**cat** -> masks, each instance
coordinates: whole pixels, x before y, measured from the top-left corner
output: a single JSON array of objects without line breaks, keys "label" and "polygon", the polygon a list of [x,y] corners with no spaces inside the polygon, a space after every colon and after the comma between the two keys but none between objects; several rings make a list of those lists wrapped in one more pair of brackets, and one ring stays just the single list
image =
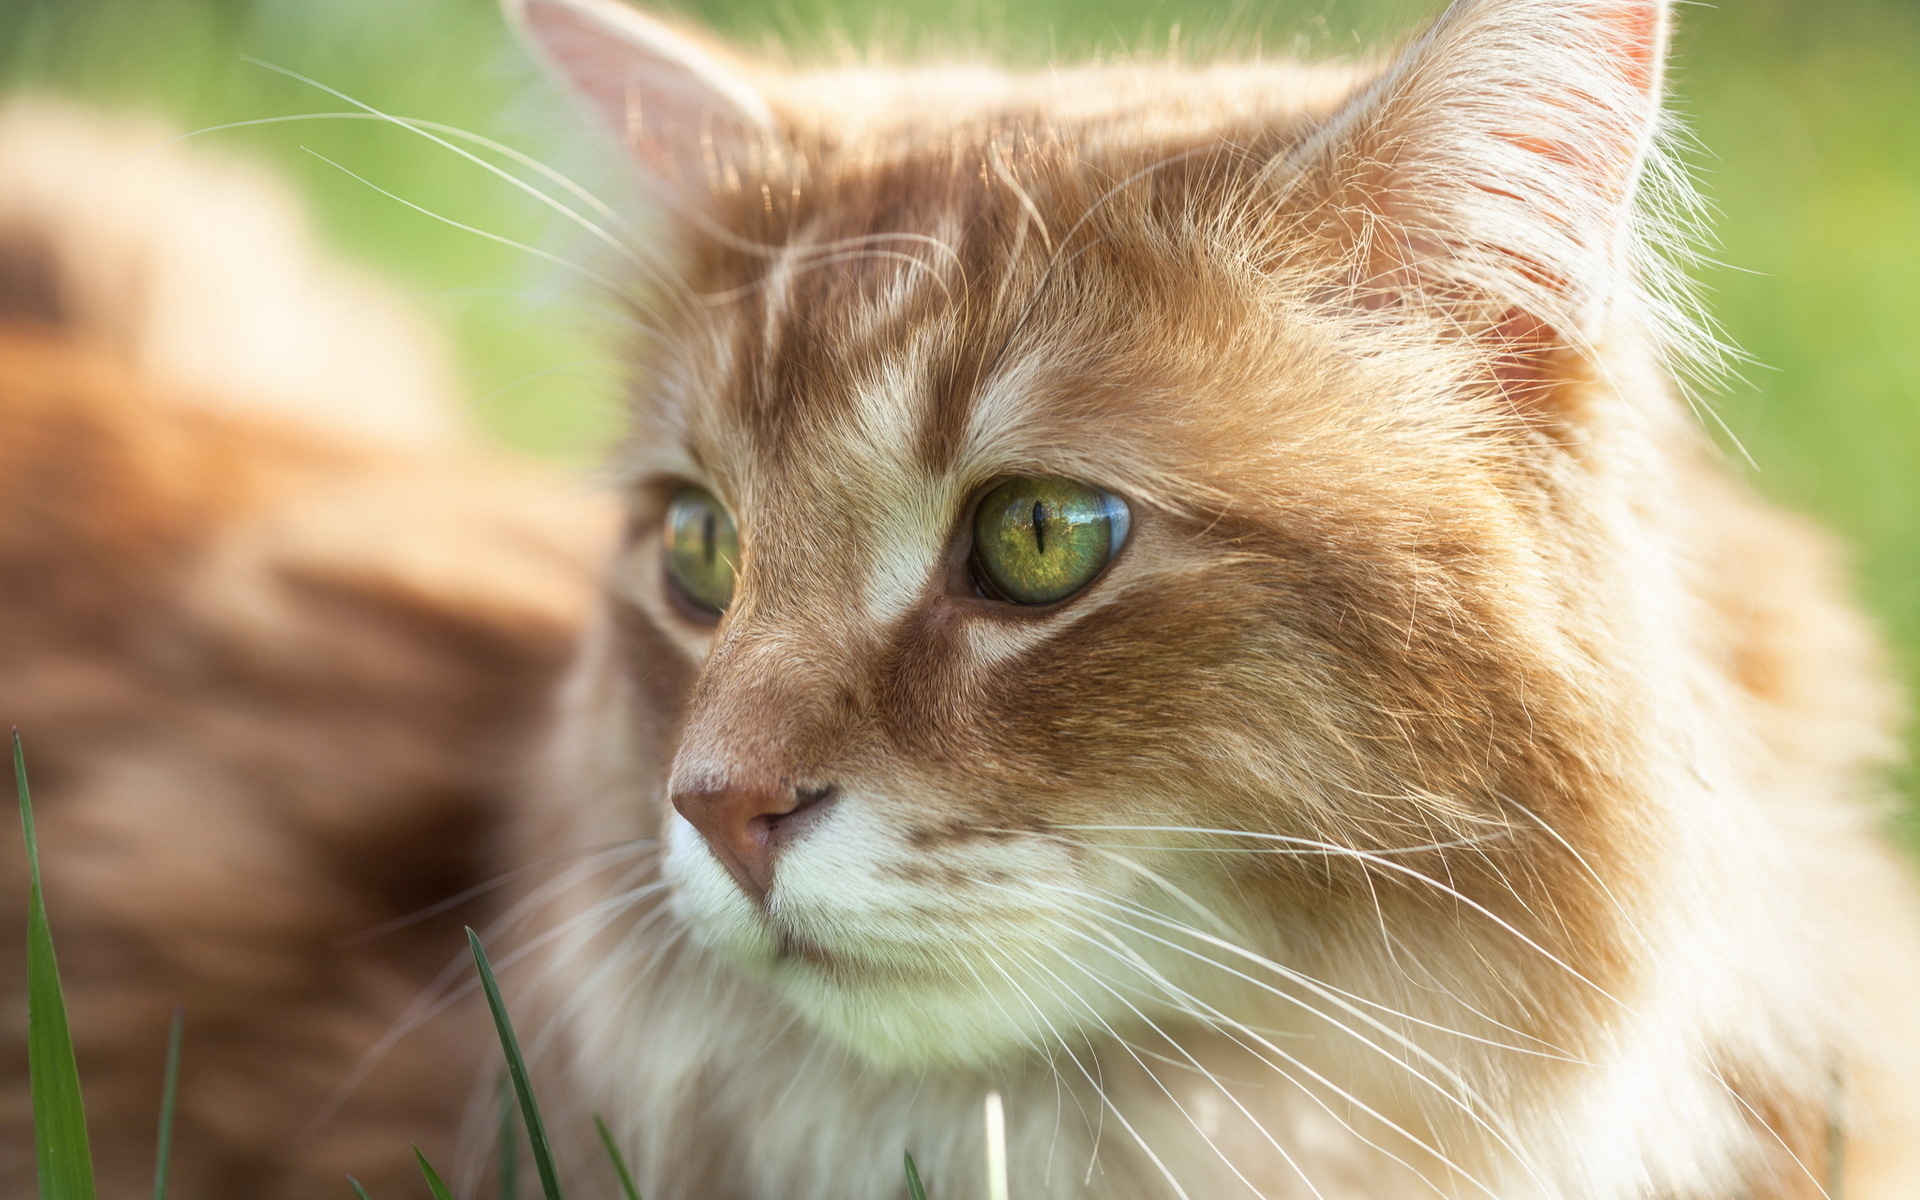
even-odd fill
[{"label": "cat", "polygon": [[1011,1194],[1031,1200],[1263,1197],[1713,1200],[1910,1196],[1920,1184],[1920,936],[1908,873],[1875,829],[1899,701],[1823,534],[1762,504],[1720,464],[1673,378],[1709,350],[1673,268],[1694,208],[1667,146],[1665,0],[1459,0],[1401,52],[1358,64],[1128,61],[1024,75],[971,67],[774,67],[610,0],[515,0],[519,28],[620,139],[663,214],[620,467],[626,531],[511,845],[521,863],[572,861],[518,900],[540,971],[520,978],[563,1079],[558,1129],[603,1111],[651,1200],[894,1200],[909,1152],[937,1196],[984,1195],[984,1098],[1003,1097]]},{"label": "cat", "polygon": [[[466,444],[458,432],[446,355],[396,297],[319,253],[286,191],[249,168],[167,144],[171,130],[17,99],[0,107],[0,721],[19,728],[36,805],[45,884],[103,1195],[130,1196],[152,1186],[155,1120],[171,1011],[185,1015],[171,1194],[253,1200],[340,1197],[353,1173],[381,1196],[421,1187],[409,1142],[448,1154],[490,1039],[483,1012],[456,1011],[395,1041],[389,1035],[461,949],[461,921],[482,921],[483,906],[440,904],[493,877],[491,838],[585,616],[613,524],[601,498]],[[35,1195],[35,1159],[25,1055],[25,860],[17,821],[0,842],[6,896],[0,1193]]]}]

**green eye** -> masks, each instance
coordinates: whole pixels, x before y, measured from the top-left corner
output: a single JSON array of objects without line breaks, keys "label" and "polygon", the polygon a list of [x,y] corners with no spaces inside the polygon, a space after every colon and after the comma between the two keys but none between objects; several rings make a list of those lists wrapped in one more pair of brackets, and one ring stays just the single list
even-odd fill
[{"label": "green eye", "polygon": [[1087,484],[1060,478],[1017,478],[998,485],[981,500],[974,519],[973,565],[977,581],[994,596],[1018,604],[1043,605],[1062,600],[1080,591],[1096,577],[1124,542],[1130,523],[1129,509],[1118,497]]},{"label": "green eye", "polygon": [[665,527],[666,565],[672,581],[692,604],[715,615],[725,610],[733,595],[740,550],[735,522],[722,504],[706,490],[688,485],[677,492],[668,506]]}]

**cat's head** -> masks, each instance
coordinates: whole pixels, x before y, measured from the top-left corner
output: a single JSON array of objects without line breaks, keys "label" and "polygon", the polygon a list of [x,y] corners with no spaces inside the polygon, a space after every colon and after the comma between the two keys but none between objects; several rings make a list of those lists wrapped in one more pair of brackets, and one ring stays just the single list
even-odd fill
[{"label": "cat's head", "polygon": [[608,0],[524,0],[523,24],[623,136],[669,214],[674,250],[635,272],[652,314],[624,457],[631,532],[612,578],[601,690],[632,761],[631,786],[597,790],[598,829],[662,834],[674,919],[732,968],[772,981],[809,1018],[878,1062],[974,1061],[1165,1016],[1227,1021],[1267,996],[1454,994],[1489,1022],[1540,1028],[1579,973],[1604,970],[1616,947],[1604,895],[1630,792],[1632,702],[1601,682],[1610,515],[1596,495],[1650,423],[1663,309],[1648,298],[1639,187],[1657,131],[1666,16],[1659,0],[1465,0],[1384,67],[1123,64],[1021,77],[968,69],[790,71],[749,65]]}]

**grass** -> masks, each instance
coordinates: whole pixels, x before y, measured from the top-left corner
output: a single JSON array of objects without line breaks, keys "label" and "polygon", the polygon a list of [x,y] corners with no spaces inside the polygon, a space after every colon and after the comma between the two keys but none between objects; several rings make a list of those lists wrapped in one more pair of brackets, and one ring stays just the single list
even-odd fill
[{"label": "grass", "polygon": [[[596,1114],[594,1118],[595,1128],[604,1149],[614,1169],[625,1200],[642,1200],[630,1170],[603,1118]],[[910,1186],[918,1185],[910,1154],[907,1160]],[[924,1200],[923,1193],[916,1200]]]},{"label": "grass", "polygon": [[[532,1089],[530,1076],[508,1013],[478,933],[469,928],[467,935],[484,994],[498,1034],[542,1189],[544,1200],[564,1200],[546,1129]],[[614,1145],[609,1138],[606,1144],[611,1151]]]},{"label": "grass", "polygon": [[96,1194],[80,1083],[41,883],[38,847],[21,739],[16,729],[11,736],[17,794],[29,867],[28,1034],[31,1102],[35,1118],[35,1144],[41,1200],[92,1200]]},{"label": "grass", "polygon": [[414,1151],[416,1160],[428,1187],[433,1200],[453,1200],[453,1195],[436,1170],[416,1145]]},{"label": "grass", "polygon": [[157,1135],[154,1195],[155,1200],[166,1200],[173,1138],[173,1130],[184,1029],[184,1010],[176,1008],[171,1023],[168,1037]]}]

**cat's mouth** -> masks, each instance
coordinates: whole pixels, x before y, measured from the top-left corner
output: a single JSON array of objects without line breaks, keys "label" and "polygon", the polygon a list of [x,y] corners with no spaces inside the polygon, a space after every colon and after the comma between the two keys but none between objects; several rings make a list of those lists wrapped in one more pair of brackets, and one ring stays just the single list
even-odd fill
[{"label": "cat's mouth", "polygon": [[838,972],[844,967],[844,962],[825,947],[787,926],[780,925],[775,928],[776,947],[775,952],[776,961],[781,963],[802,962],[815,967]]},{"label": "cat's mouth", "polygon": [[832,947],[782,921],[773,920],[768,927],[772,942],[772,966],[776,969],[798,970],[820,982],[842,987],[859,988],[882,978],[896,983],[914,980],[924,983],[943,984],[951,981],[951,974],[936,969],[924,960],[924,951],[901,954],[874,953],[872,947]]}]

